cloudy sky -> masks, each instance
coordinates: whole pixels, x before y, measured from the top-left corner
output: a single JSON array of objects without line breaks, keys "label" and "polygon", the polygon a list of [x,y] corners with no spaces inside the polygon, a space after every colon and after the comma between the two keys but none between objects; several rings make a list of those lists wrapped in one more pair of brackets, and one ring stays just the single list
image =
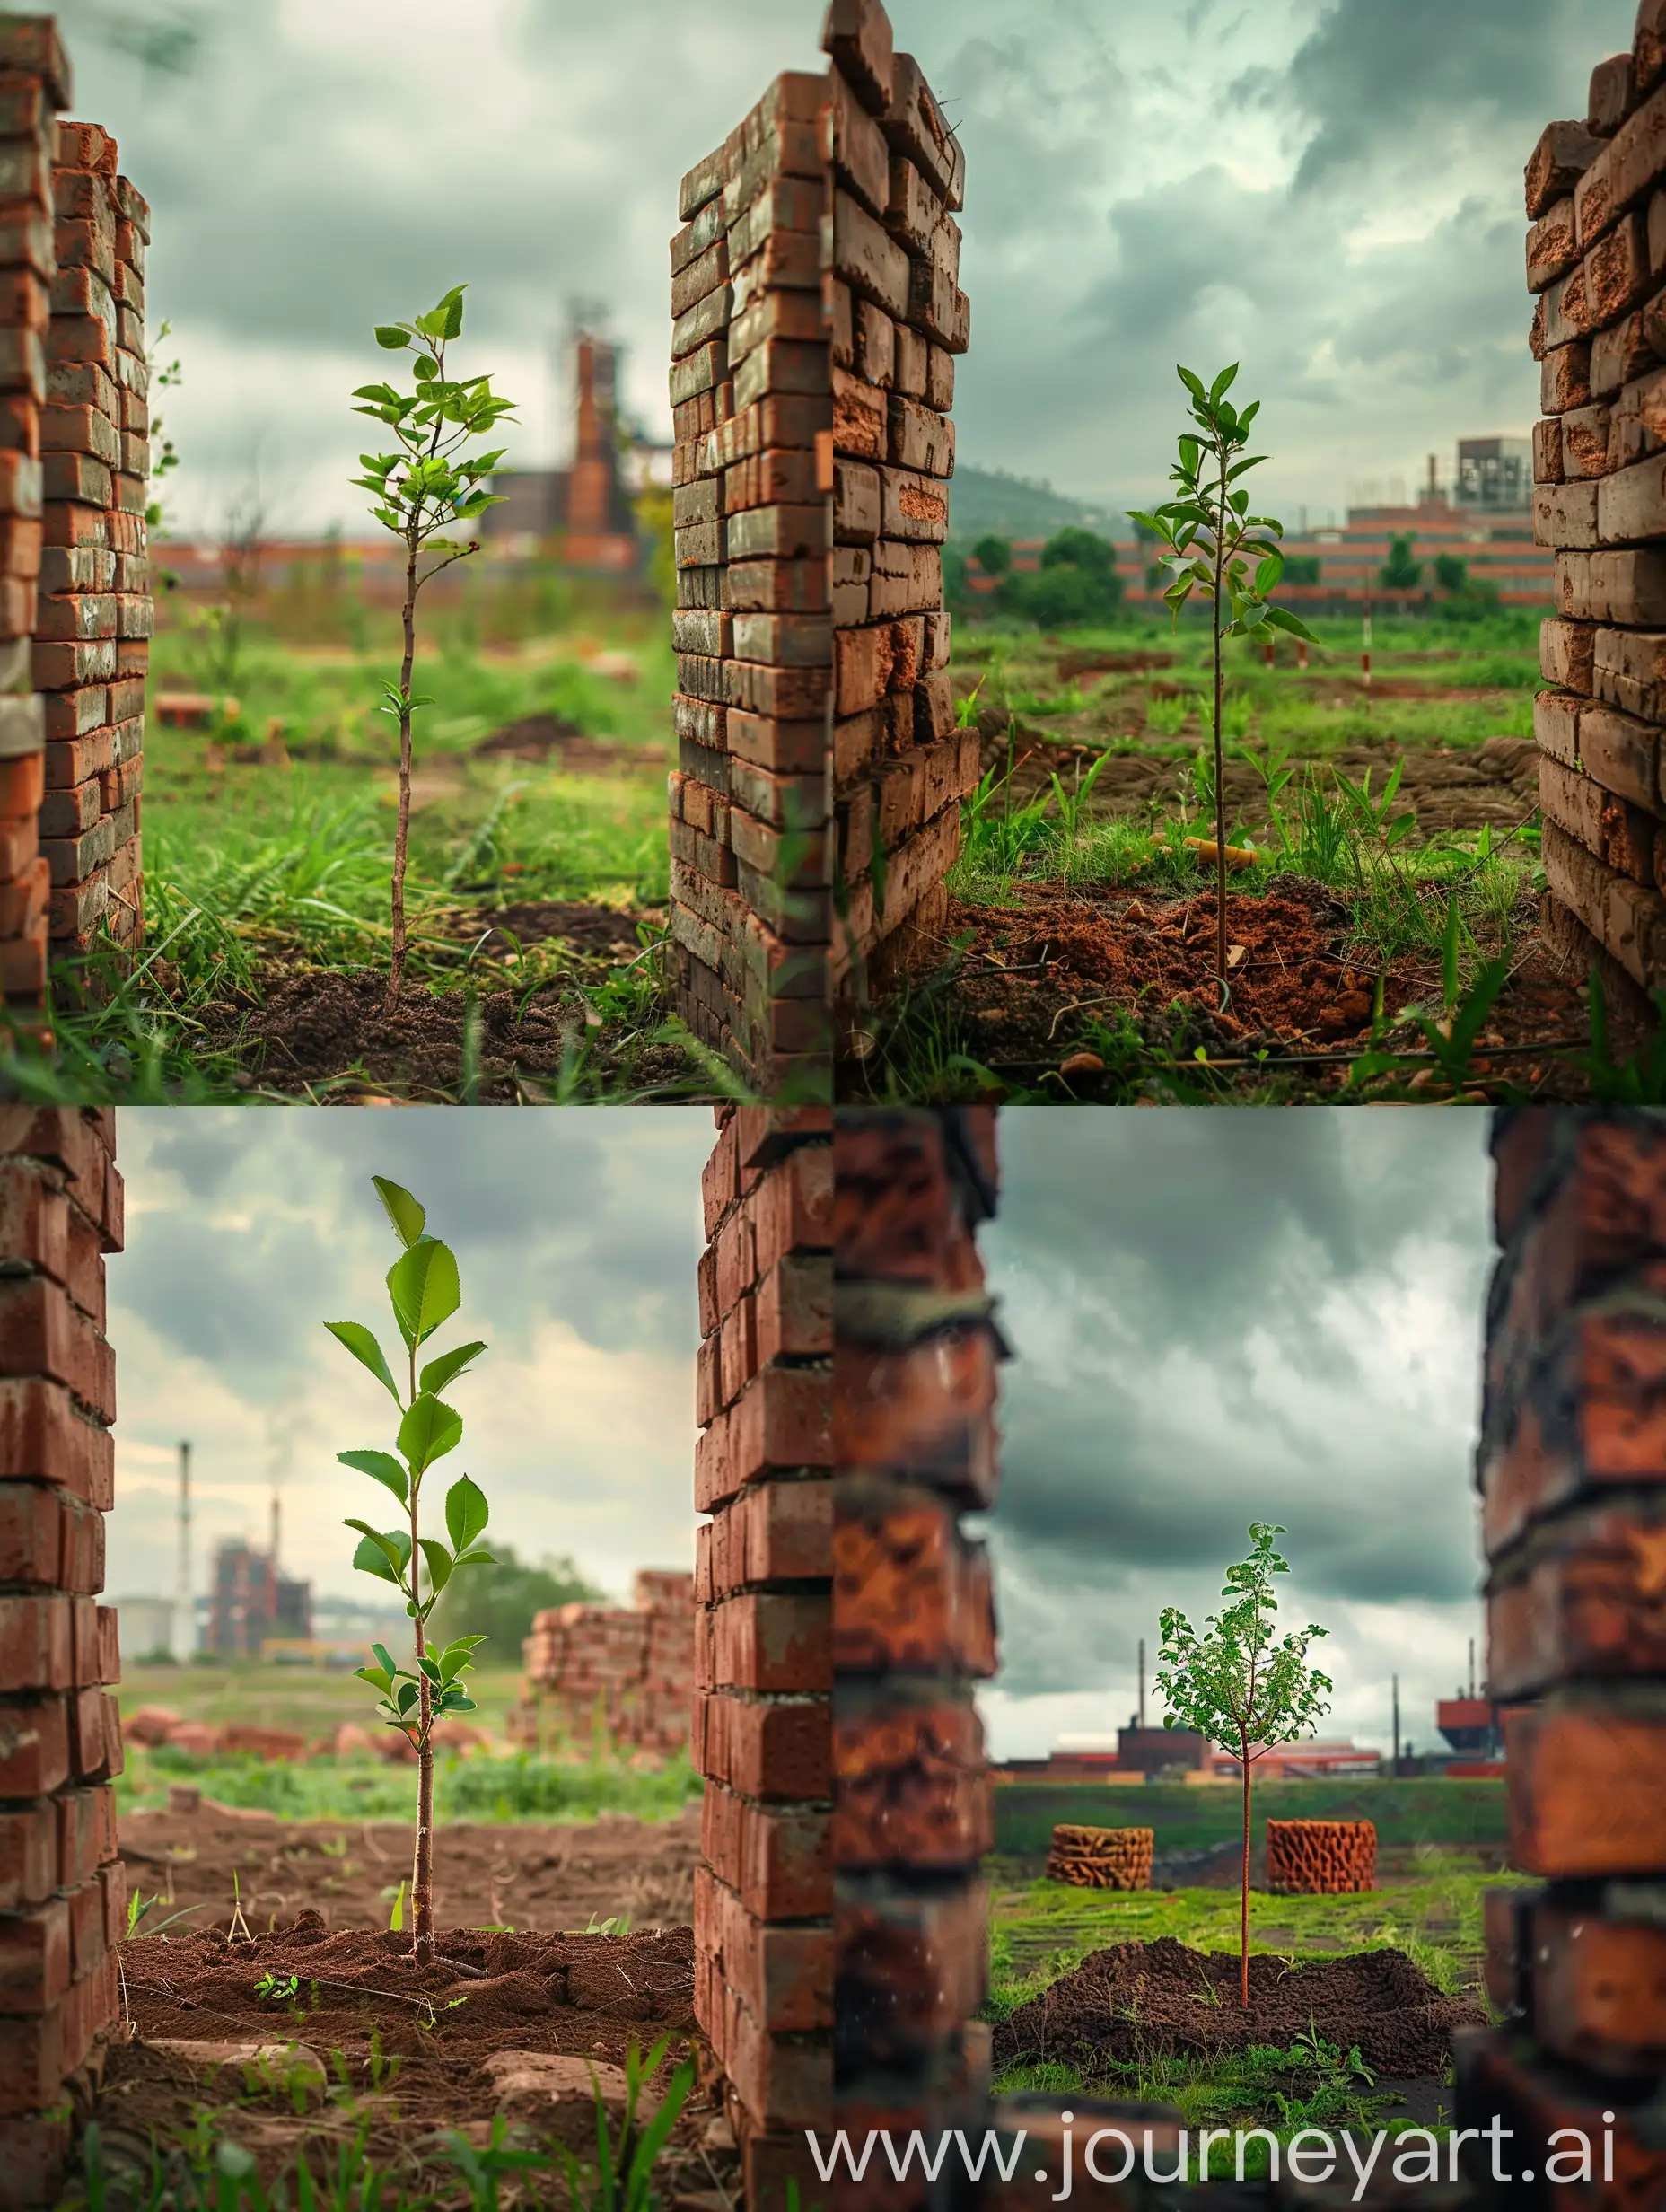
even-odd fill
[{"label": "cloudy sky", "polygon": [[177,1442],[192,1441],[198,1590],[216,1539],[242,1533],[264,1541],[273,1479],[282,1486],[285,1564],[326,1593],[373,1602],[380,1587],[349,1567],[355,1540],[341,1518],[393,1505],[374,1482],[336,1465],[339,1449],[391,1448],[390,1400],[323,1329],[326,1320],[360,1320],[397,1346],[382,1277],[399,1249],[370,1181],[379,1173],[413,1190],[459,1260],[464,1303],[435,1347],[485,1338],[490,1351],[446,1395],[465,1418],[465,1441],[452,1466],[477,1479],[493,1505],[492,1530],[526,1558],[569,1553],[595,1583],[623,1599],[639,1566],[692,1567],[693,1360],[698,1339],[694,1274],[702,1243],[698,1173],[713,1143],[710,1116],[693,1110],[581,1110],[539,1114],[444,1109],[379,1113],[162,1109],[120,1113],[118,1153],[127,1188],[127,1251],[109,1264],[110,1326],[118,1362],[117,1506],[110,1526],[109,1584],[113,1597],[172,1593]]},{"label": "cloudy sky", "polygon": [[1225,1566],[1245,1555],[1251,1520],[1285,1524],[1283,1617],[1329,1629],[1317,1661],[1337,1684],[1327,1733],[1389,1743],[1390,1675],[1400,1673],[1404,1729],[1415,1743],[1434,1744],[1432,1707],[1464,1674],[1467,1637],[1480,1635],[1475,1493],[1471,1488],[1484,1288],[1491,1256],[1484,1114],[1320,1110],[1249,1113],[1038,1110],[1002,1114],[1003,1208],[981,1242],[1015,1357],[1004,1372],[1004,1488],[988,1526],[995,1552],[1004,1667],[982,1703],[998,1756],[1043,1753],[1059,1733],[1115,1729],[1135,1707],[1137,1638],[1155,1658],[1161,1608],[1175,1602],[1197,1621],[1216,1604]]},{"label": "cloudy sky", "polygon": [[[975,336],[956,397],[962,459],[1043,477],[1070,494],[1142,505],[1157,490],[1179,421],[1176,359],[1206,371],[1241,356],[1243,391],[1264,400],[1265,496],[1293,520],[1404,491],[1462,434],[1527,431],[1538,409],[1522,276],[1521,166],[1546,120],[1583,111],[1591,65],[1630,40],[1633,0],[893,0],[898,44],[917,54],[965,139],[969,172],[964,268]],[[257,473],[275,529],[366,528],[347,482],[358,443],[346,394],[379,371],[369,325],[418,311],[455,281],[469,282],[469,359],[522,404],[512,459],[545,461],[566,433],[551,395],[551,356],[575,299],[602,303],[630,353],[626,395],[645,424],[666,434],[667,250],[680,173],[717,143],[778,69],[814,66],[822,0],[729,0],[720,13],[679,0],[61,0],[77,70],[75,112],[109,125],[156,217],[147,299],[153,321],[171,318],[185,382],[163,409],[182,456],[171,498],[182,526],[213,528]],[[136,57],[146,25],[195,32],[177,72]]]}]

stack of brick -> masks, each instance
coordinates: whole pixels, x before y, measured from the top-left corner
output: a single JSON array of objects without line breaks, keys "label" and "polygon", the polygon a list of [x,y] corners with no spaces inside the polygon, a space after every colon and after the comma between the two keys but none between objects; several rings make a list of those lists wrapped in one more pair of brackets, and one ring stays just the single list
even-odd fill
[{"label": "stack of brick", "polygon": [[144,334],[144,260],[148,232],[148,206],[118,170],[116,143],[95,124],[59,123],[54,178],[57,264],[47,348],[48,403],[41,418],[45,532],[33,657],[33,683],[45,697],[48,786],[41,813],[41,848],[51,863],[51,939],[66,951],[84,949],[99,931],[121,943],[136,936],[141,925],[139,811],[144,698],[153,617],[145,517],[148,474],[148,373]]},{"label": "stack of brick", "polygon": [[694,1763],[705,1778],[701,1863],[696,1871],[696,2013],[723,2074],[725,2104],[741,2148],[748,2212],[785,2212],[789,2182],[805,2205],[820,2196],[803,2131],[828,2128],[831,2100],[833,1997],[831,1845],[831,1115],[825,1107],[721,1108],[718,1139],[702,1181],[707,1243],[697,1276],[702,1338],[697,1373],[696,1508],[712,1517],[697,1530]]},{"label": "stack of brick", "polygon": [[1046,1871],[1048,1878],[1075,1886],[1126,1892],[1150,1888],[1155,1831],[1144,1827],[1110,1829],[1063,1822],[1053,1827]]},{"label": "stack of brick", "polygon": [[901,966],[947,911],[943,879],[960,852],[960,803],[978,779],[978,734],[958,730],[949,673],[950,619],[943,607],[941,549],[947,537],[955,359],[969,345],[970,307],[959,282],[964,156],[916,61],[892,50],[891,28],[878,0],[834,0],[823,38],[831,59],[827,149],[832,171],[823,241],[832,363],[834,478],[831,600],[837,652],[833,776],[837,841],[834,993],[847,1001]]},{"label": "stack of brick", "polygon": [[837,1963],[835,2126],[855,2132],[978,2129],[988,2090],[989,2031],[971,2019],[986,1994],[987,1895],[978,1865],[991,1839],[991,1790],[973,1688],[996,1671],[995,1621],[987,1554],[961,1530],[960,1514],[993,1505],[997,1470],[994,1416],[999,1346],[974,1236],[995,1206],[994,1118],[990,1110],[841,1112],[836,1141],[835,1273],[835,1932]]},{"label": "stack of brick", "polygon": [[[1591,2182],[1577,2198],[1595,2212],[1666,2201],[1666,2151],[1655,2116],[1666,2064],[1666,1643],[1659,1601],[1666,1548],[1666,1336],[1657,1288],[1666,1266],[1666,1131],[1658,1114],[1562,1112],[1503,1114],[1495,1131],[1496,1233],[1502,1249],[1491,1286],[1478,1482],[1487,1584],[1489,1686],[1505,1707],[1511,1862],[1544,1883],[1486,1895],[1488,1991],[1513,2015],[1504,2030],[1469,2032],[1459,2055],[1458,2125],[1486,2127],[1493,2117],[1542,2145],[1557,2128],[1586,2128],[1598,2152]],[[1602,2177],[1604,2131],[1611,2135],[1610,2174]]]},{"label": "stack of brick", "polygon": [[688,1573],[648,1569],[637,1575],[630,1610],[578,1602],[539,1612],[522,1648],[529,1704],[515,1718],[516,1736],[537,1737],[539,1710],[553,1711],[559,1736],[586,1752],[597,1742],[618,1751],[667,1757],[688,1745],[694,1671],[693,1579]]},{"label": "stack of brick", "polygon": [[118,2017],[115,1952],[125,1921],[125,1876],[117,1855],[113,1777],[121,1771],[120,1731],[112,1686],[119,1676],[116,1611],[96,1602],[104,1580],[104,1514],[113,1503],[113,1358],[105,1336],[105,1254],[121,1249],[122,1188],[113,1158],[113,1115],[15,1107],[0,1109],[0,2207],[54,2204],[69,2143],[69,2091],[99,2065],[102,2036]]},{"label": "stack of brick", "polygon": [[1549,125],[1527,164],[1528,285],[1539,295],[1531,346],[1541,366],[1541,418],[1535,432],[1535,538],[1556,549],[1557,615],[1541,631],[1541,670],[1555,689],[1540,693],[1534,714],[1540,759],[1547,934],[1581,968],[1595,962],[1622,989],[1666,986],[1666,805],[1662,733],[1666,724],[1666,0],[1642,0],[1634,48],[1598,66],[1591,80],[1586,118]]},{"label": "stack of brick", "polygon": [[1376,1885],[1376,1830],[1370,1821],[1268,1820],[1266,1823],[1266,1887],[1270,1893],[1283,1895],[1330,1894],[1372,1892]]},{"label": "stack of brick", "polygon": [[68,102],[68,64],[49,21],[12,18],[0,21],[0,161],[5,174],[0,215],[0,251],[7,290],[0,312],[0,1004],[24,1015],[42,1003],[46,982],[50,865],[39,842],[46,763],[42,702],[35,694],[30,661],[41,560],[42,510],[40,414],[47,399],[47,344],[55,275],[52,165],[56,155],[56,110]]},{"label": "stack of brick", "polygon": [[674,459],[678,768],[671,775],[671,917],[677,1004],[688,1025],[765,1095],[829,1096],[828,953],[831,931],[827,833],[827,730],[833,652],[828,592],[828,465],[832,409],[820,264],[826,168],[820,149],[826,78],[784,73],[724,144],[681,180],[681,228],[671,241]]}]

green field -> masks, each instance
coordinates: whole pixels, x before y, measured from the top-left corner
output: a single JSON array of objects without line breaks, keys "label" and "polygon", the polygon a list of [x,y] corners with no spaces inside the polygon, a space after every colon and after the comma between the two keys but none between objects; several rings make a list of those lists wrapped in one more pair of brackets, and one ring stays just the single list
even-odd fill
[{"label": "green field", "polygon": [[[995,1792],[995,1851],[1004,1857],[1039,1865],[1047,1854],[1051,1828],[1059,1821],[1110,1827],[1134,1825],[1153,1827],[1157,1852],[1199,1848],[1232,1839],[1241,1833],[1241,1801],[1235,1786],[1040,1784],[1021,1782],[999,1785]],[[1506,1839],[1504,1784],[1484,1780],[1394,1779],[1337,1782],[1316,1779],[1292,1784],[1262,1783],[1253,1793],[1254,1819],[1372,1820],[1382,1846],[1503,1849]]]},{"label": "green field", "polygon": [[[636,1769],[600,1748],[557,1760],[512,1752],[502,1739],[505,1717],[519,1694],[520,1676],[511,1669],[480,1667],[470,1675],[478,1723],[494,1741],[466,1756],[442,1753],[436,1760],[436,1813],[441,1820],[583,1820],[610,1812],[649,1820],[668,1818],[698,1798],[700,1785],[685,1755],[657,1769]],[[117,1788],[120,1808],[162,1804],[171,1783],[190,1782],[221,1803],[296,1819],[408,1819],[413,1801],[413,1769],[371,1756],[320,1756],[293,1762],[229,1754],[189,1754],[165,1745],[151,1751],[130,1745]],[[124,1720],[148,1705],[214,1725],[240,1725],[280,1729],[322,1740],[344,1722],[355,1722],[376,1735],[375,1694],[347,1671],[250,1665],[127,1666],[118,1693]]]},{"label": "green field", "polygon": [[[371,1081],[353,1063],[291,1082],[277,1059],[245,1041],[278,987],[304,978],[384,972],[398,783],[398,724],[380,710],[381,683],[398,671],[398,610],[358,599],[348,585],[326,602],[274,590],[245,610],[234,654],[204,614],[163,603],[149,684],[142,814],[146,929],[139,960],[107,946],[57,972],[53,1011],[62,1054],[59,1074],[25,1047],[11,1074],[25,1093],[229,1102],[267,1090],[314,1096]],[[548,1016],[540,1085],[572,1099],[710,1088],[704,1061],[674,1033],[663,1040],[662,942],[669,875],[664,776],[674,757],[668,706],[675,680],[668,624],[651,600],[581,591],[552,572],[482,573],[456,599],[425,611],[415,683],[434,702],[416,715],[409,873],[410,994],[443,997],[460,1031],[469,1003],[506,994]],[[607,952],[539,917],[552,900],[625,916]],[[467,1051],[455,1072],[381,1081],[379,1087],[442,1099],[478,1094]],[[156,702],[170,692],[194,692],[217,702],[210,728],[163,727]],[[500,733],[517,724],[528,757],[504,750]]]}]

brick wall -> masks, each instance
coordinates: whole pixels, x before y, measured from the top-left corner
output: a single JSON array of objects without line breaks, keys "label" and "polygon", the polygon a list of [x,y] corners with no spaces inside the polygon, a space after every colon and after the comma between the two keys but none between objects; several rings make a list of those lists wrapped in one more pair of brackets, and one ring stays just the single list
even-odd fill
[{"label": "brick wall", "polygon": [[891,28],[879,0],[833,0],[824,28],[825,72],[783,74],[725,143],[684,177],[671,253],[679,768],[671,775],[672,929],[679,1010],[760,1090],[828,1094],[828,995],[918,918],[939,915],[942,877],[958,848],[958,800],[977,771],[976,744],[954,733],[939,549],[946,534],[954,354],[966,349],[970,313],[958,283],[964,159],[913,58],[892,51]]},{"label": "brick wall", "polygon": [[1534,722],[1540,749],[1547,929],[1579,965],[1614,963],[1615,977],[1650,989],[1666,982],[1666,803],[1662,780],[1661,729],[1666,722],[1666,4],[1642,0],[1633,50],[1601,63],[1592,74],[1585,118],[1550,124],[1527,164],[1527,283],[1538,297],[1531,347],[1540,364],[1542,418],[1535,428],[1535,538],[1556,550],[1556,616],[1542,627],[1541,668],[1554,689],[1539,693]]},{"label": "brick wall", "polygon": [[[836,2124],[849,2130],[981,2128],[988,2080],[988,2029],[970,2019],[986,1993],[987,1894],[977,1869],[991,1839],[990,1784],[972,1688],[995,1669],[994,1611],[986,1553],[961,1532],[960,1514],[994,1504],[997,1463],[994,1418],[998,1346],[974,1236],[995,1206],[994,1113],[988,1109],[951,1111],[841,1111],[836,1140],[835,1268],[835,1935],[837,1952]],[[918,2178],[879,2190],[887,2205],[926,2201]]]},{"label": "brick wall", "polygon": [[[694,1670],[693,1579],[688,1574],[648,1569],[636,1576],[633,1606],[624,1610],[580,1602],[539,1612],[522,1648],[528,1690],[537,1699],[537,1711],[520,1710],[515,1734],[538,1737],[539,1722],[553,1717],[558,1733],[582,1751],[587,1751],[597,1734],[617,1749],[668,1756],[688,1744]],[[551,1750],[546,1725],[544,1748]]]},{"label": "brick wall", "polygon": [[144,688],[153,615],[145,524],[149,432],[143,292],[148,206],[117,168],[117,145],[98,126],[54,120],[69,98],[68,65],[50,17],[0,16],[0,139],[12,183],[0,224],[0,265],[7,282],[0,313],[0,461],[5,489],[0,514],[0,987],[8,1007],[25,1014],[42,1001],[48,949],[83,951],[101,928],[120,943],[137,935],[142,921],[138,805]]},{"label": "brick wall", "polygon": [[797,2180],[802,2205],[815,2200],[803,2129],[825,2126],[830,2102],[832,2013],[831,1858],[831,1115],[826,1108],[723,1108],[703,1186],[707,1246],[700,1262],[696,1508],[711,1518],[697,1530],[693,1760],[705,1778],[701,1864],[696,1872],[696,2012],[726,2078],[726,2104],[741,2146],[749,2212],[784,2212],[787,2181]]},{"label": "brick wall", "polygon": [[122,1187],[113,1161],[114,1116],[75,1110],[0,1107],[0,2206],[51,2204],[69,2141],[64,2090],[97,2056],[98,2039],[118,2016],[114,1949],[124,1926],[125,1877],[118,1858],[112,1777],[122,1769],[114,1685],[119,1677],[115,1611],[96,1602],[104,1581],[104,1512],[112,1505],[114,1360],[103,1334],[105,1255],[122,1246]]},{"label": "brick wall", "polygon": [[836,639],[834,760],[838,882],[833,981],[836,996],[851,999],[902,963],[947,912],[943,879],[960,851],[960,800],[976,787],[979,767],[977,732],[957,732],[949,672],[950,619],[943,607],[941,548],[947,537],[955,361],[969,343],[969,304],[959,283],[965,158],[916,61],[893,48],[883,7],[852,3],[831,7],[824,39],[830,53],[831,215],[824,227],[832,359],[834,477],[831,583]]},{"label": "brick wall", "polygon": [[1496,1261],[1490,1294],[1478,1488],[1487,1578],[1489,1688],[1516,1708],[1505,1714],[1511,1861],[1543,1886],[1489,1893],[1486,1901],[1488,1991],[1513,2016],[1501,2031],[1468,2031],[1459,2059],[1458,2124],[1485,2127],[1495,2111],[1521,2137],[1583,2126],[1598,2145],[1613,2115],[1613,2178],[1578,2193],[1592,2212],[1666,2202],[1666,2155],[1655,2099],[1666,2062],[1666,1639],[1661,1619],[1662,1562],[1666,1559],[1666,1329],[1658,1288],[1666,1270],[1666,1124],[1658,1113],[1566,1111],[1501,1114],[1495,1128]]}]

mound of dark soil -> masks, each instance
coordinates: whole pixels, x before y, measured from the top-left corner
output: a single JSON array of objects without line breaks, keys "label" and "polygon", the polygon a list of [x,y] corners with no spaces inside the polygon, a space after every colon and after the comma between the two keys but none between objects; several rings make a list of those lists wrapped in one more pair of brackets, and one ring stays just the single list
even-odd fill
[{"label": "mound of dark soil", "polygon": [[[385,972],[277,968],[261,972],[253,1003],[220,1002],[201,1010],[202,1041],[208,1049],[232,1053],[259,1083],[287,1093],[390,1091],[416,1099],[453,1097],[462,1083],[467,998],[462,989],[437,993],[410,983],[393,1011],[385,1010]],[[510,1103],[538,1098],[557,1079],[571,1049],[585,1047],[588,1070],[634,1092],[688,1085],[688,1065],[679,1049],[588,1026],[584,1005],[570,989],[551,982],[524,1000],[510,990],[478,995],[478,1103]]]},{"label": "mound of dark soil", "polygon": [[1447,2062],[1453,2027],[1486,2023],[1479,2005],[1443,1996],[1407,1955],[1392,1949],[1366,1952],[1293,1966],[1271,1953],[1250,1956],[1249,2010],[1239,2002],[1239,1961],[1234,1954],[1200,1952],[1166,1936],[1149,1944],[1124,1943],[1096,1953],[995,2027],[993,2050],[997,2063],[1048,2059],[1090,2067],[1095,2057],[1126,2062],[1156,2052],[1208,2057],[1256,2045],[1285,2046],[1311,2027],[1344,2053],[1355,2046],[1373,2071],[1400,2078],[1439,2075]]},{"label": "mound of dark soil", "polygon": [[473,749],[478,757],[518,759],[549,764],[573,773],[609,775],[663,770],[664,761],[656,750],[592,736],[568,719],[552,713],[534,713],[501,726],[480,741]]},{"label": "mound of dark soil", "polygon": [[636,934],[639,924],[648,919],[663,927],[663,914],[651,916],[576,901],[545,900],[526,902],[458,915],[449,919],[447,934],[471,944],[489,931],[494,933],[485,949],[488,955],[497,955],[509,949],[509,935],[522,945],[558,939],[581,953],[613,958],[633,956],[641,949]]}]

